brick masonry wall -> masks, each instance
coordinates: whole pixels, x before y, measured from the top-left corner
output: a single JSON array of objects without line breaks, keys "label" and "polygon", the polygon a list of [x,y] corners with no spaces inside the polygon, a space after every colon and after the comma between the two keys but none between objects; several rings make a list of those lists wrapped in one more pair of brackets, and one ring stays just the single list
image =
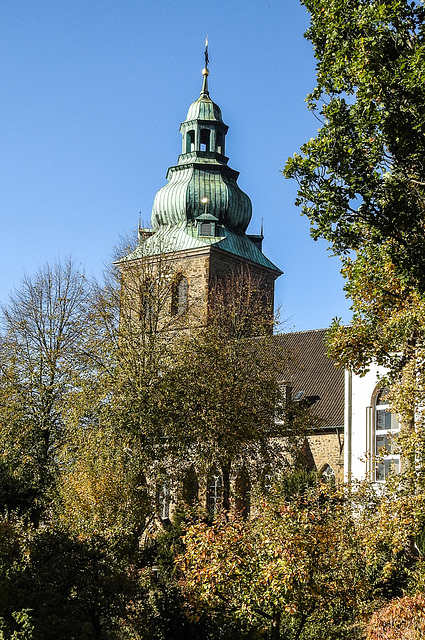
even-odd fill
[{"label": "brick masonry wall", "polygon": [[323,433],[312,435],[308,437],[309,453],[311,453],[312,459],[319,474],[327,464],[331,466],[334,472],[337,481],[342,483],[344,474],[343,463],[343,451],[341,447],[343,443],[343,435],[340,433],[341,441],[341,446],[337,433]]},{"label": "brick masonry wall", "polygon": [[[168,271],[169,280],[180,274],[188,279],[188,312],[179,318],[173,318],[173,330],[184,329],[194,324],[204,324],[207,318],[209,293],[217,280],[231,274],[245,274],[261,281],[261,288],[263,295],[263,313],[272,316],[273,312],[275,275],[260,266],[248,264],[242,259],[222,251],[217,251],[212,246],[199,249],[179,252],[171,255],[165,254],[159,257],[153,257],[123,265],[123,286],[131,273],[137,273],[138,269],[145,273],[151,273],[155,280],[155,273]],[[163,329],[169,325],[171,311],[171,291],[169,304],[164,304],[160,325]]]},{"label": "brick masonry wall", "polygon": [[[162,297],[158,326],[159,330],[169,328],[174,331],[183,330],[192,324],[204,324],[206,319],[209,281],[209,248],[202,252],[182,252],[170,256],[166,254],[133,261],[122,265],[122,285],[124,296],[137,297],[139,285],[147,278],[157,282],[161,281],[163,285],[158,285],[157,289],[162,289],[162,293],[158,292],[158,296]],[[184,276],[188,283],[188,299],[187,312],[179,317],[172,317],[171,311],[172,297],[172,280],[180,275]],[[136,313],[138,302],[134,301],[132,305]]]}]

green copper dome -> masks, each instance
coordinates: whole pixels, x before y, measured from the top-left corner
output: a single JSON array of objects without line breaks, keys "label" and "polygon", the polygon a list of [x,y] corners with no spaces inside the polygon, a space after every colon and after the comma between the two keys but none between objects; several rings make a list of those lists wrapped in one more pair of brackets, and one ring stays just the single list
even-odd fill
[{"label": "green copper dome", "polygon": [[209,97],[209,96],[201,93],[201,97],[190,105],[186,118],[186,122],[190,122],[194,120],[203,120],[223,122],[220,108]]},{"label": "green copper dome", "polygon": [[252,216],[252,206],[250,198],[237,185],[239,173],[228,166],[228,159],[225,154],[225,140],[228,129],[222,118],[221,110],[210,98],[208,88],[207,49],[206,51],[206,67],[203,71],[203,83],[200,97],[190,105],[186,118],[179,127],[182,137],[182,151],[175,166],[169,168],[167,174],[168,183],[157,192],[153,205],[151,219],[153,233],[147,232],[141,234],[139,247],[124,260],[131,260],[142,256],[183,251],[213,245],[225,251],[281,273],[264,255],[256,241],[245,233]]},{"label": "green copper dome", "polygon": [[156,194],[152,211],[152,225],[155,230],[167,225],[195,224],[198,217],[204,214],[213,215],[218,221],[218,225],[241,234],[246,231],[252,215],[252,207],[250,199],[237,185],[238,172],[227,166],[228,159],[225,155],[225,137],[229,128],[223,122],[220,108],[210,99],[207,84],[208,70],[204,69],[204,80],[200,97],[190,105],[186,119],[180,126],[182,137],[182,152],[178,159],[177,165],[169,168],[167,175],[168,183]]}]

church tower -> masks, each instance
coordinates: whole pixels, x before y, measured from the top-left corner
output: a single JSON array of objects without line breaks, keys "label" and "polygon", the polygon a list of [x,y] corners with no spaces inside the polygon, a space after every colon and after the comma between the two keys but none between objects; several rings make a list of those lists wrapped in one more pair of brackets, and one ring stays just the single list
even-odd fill
[{"label": "church tower", "polygon": [[175,166],[169,168],[167,174],[168,183],[157,192],[154,201],[151,218],[152,229],[139,229],[139,246],[120,262],[123,272],[144,260],[167,262],[172,268],[175,280],[169,308],[170,314],[184,318],[187,309],[196,309],[196,315],[201,323],[207,319],[211,291],[217,282],[230,274],[247,274],[262,282],[264,313],[273,314],[274,281],[282,273],[262,252],[263,235],[247,235],[246,231],[252,215],[251,199],[240,188],[237,183],[239,173],[228,166],[228,158],[225,154],[228,127],[223,121],[220,108],[210,98],[208,86],[208,49],[206,45],[202,88],[199,98],[190,105],[186,118],[179,127],[182,137],[182,151]]}]

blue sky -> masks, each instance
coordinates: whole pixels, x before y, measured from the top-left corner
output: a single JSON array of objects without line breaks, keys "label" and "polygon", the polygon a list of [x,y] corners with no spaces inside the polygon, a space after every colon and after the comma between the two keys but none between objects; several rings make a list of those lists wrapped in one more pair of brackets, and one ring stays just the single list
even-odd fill
[{"label": "blue sky", "polygon": [[224,121],[229,125],[226,148],[230,166],[240,172],[239,185],[251,197],[254,212],[249,232],[258,233],[264,218],[264,253],[285,272],[277,282],[276,299],[287,330],[327,327],[334,315],[350,320],[349,304],[343,294],[339,260],[331,257],[324,241],[314,242],[309,235],[309,224],[294,205],[296,184],[280,175],[287,157],[298,151],[302,143],[315,135],[318,124],[303,100],[315,83],[315,63],[311,46],[302,36],[308,25],[308,14],[297,0],[214,0],[156,0],[3,0],[0,6],[0,80],[2,91],[0,106],[0,209],[2,224],[0,260],[0,301],[6,301],[9,290],[18,286],[24,271],[29,274],[45,262],[72,255],[76,263],[84,266],[87,275],[100,275],[120,237],[137,227],[139,215],[147,222],[156,191],[164,185],[167,168],[176,163],[181,144],[179,125],[201,90],[204,40],[209,37],[210,70],[209,85],[211,98],[221,107]]}]

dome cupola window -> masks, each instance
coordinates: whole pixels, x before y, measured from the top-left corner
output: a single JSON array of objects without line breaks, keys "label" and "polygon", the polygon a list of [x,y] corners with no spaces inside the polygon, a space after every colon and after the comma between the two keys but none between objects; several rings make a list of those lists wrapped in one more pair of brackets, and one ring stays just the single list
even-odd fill
[{"label": "dome cupola window", "polygon": [[216,135],[216,150],[218,154],[224,155],[225,151],[224,150],[224,136],[222,132],[217,132]]},{"label": "dome cupola window", "polygon": [[195,130],[191,130],[186,133],[186,150],[185,148],[186,153],[193,152],[195,149]]},{"label": "dome cupola window", "polygon": [[208,207],[209,201],[208,197],[204,197],[200,200],[204,207],[204,213],[196,217],[196,221],[198,230],[198,236],[209,237],[216,237],[217,233],[217,228],[218,218],[208,212]]},{"label": "dome cupola window", "polygon": [[201,129],[200,136],[200,150],[203,151],[209,152],[210,150],[210,130],[208,129]]}]

